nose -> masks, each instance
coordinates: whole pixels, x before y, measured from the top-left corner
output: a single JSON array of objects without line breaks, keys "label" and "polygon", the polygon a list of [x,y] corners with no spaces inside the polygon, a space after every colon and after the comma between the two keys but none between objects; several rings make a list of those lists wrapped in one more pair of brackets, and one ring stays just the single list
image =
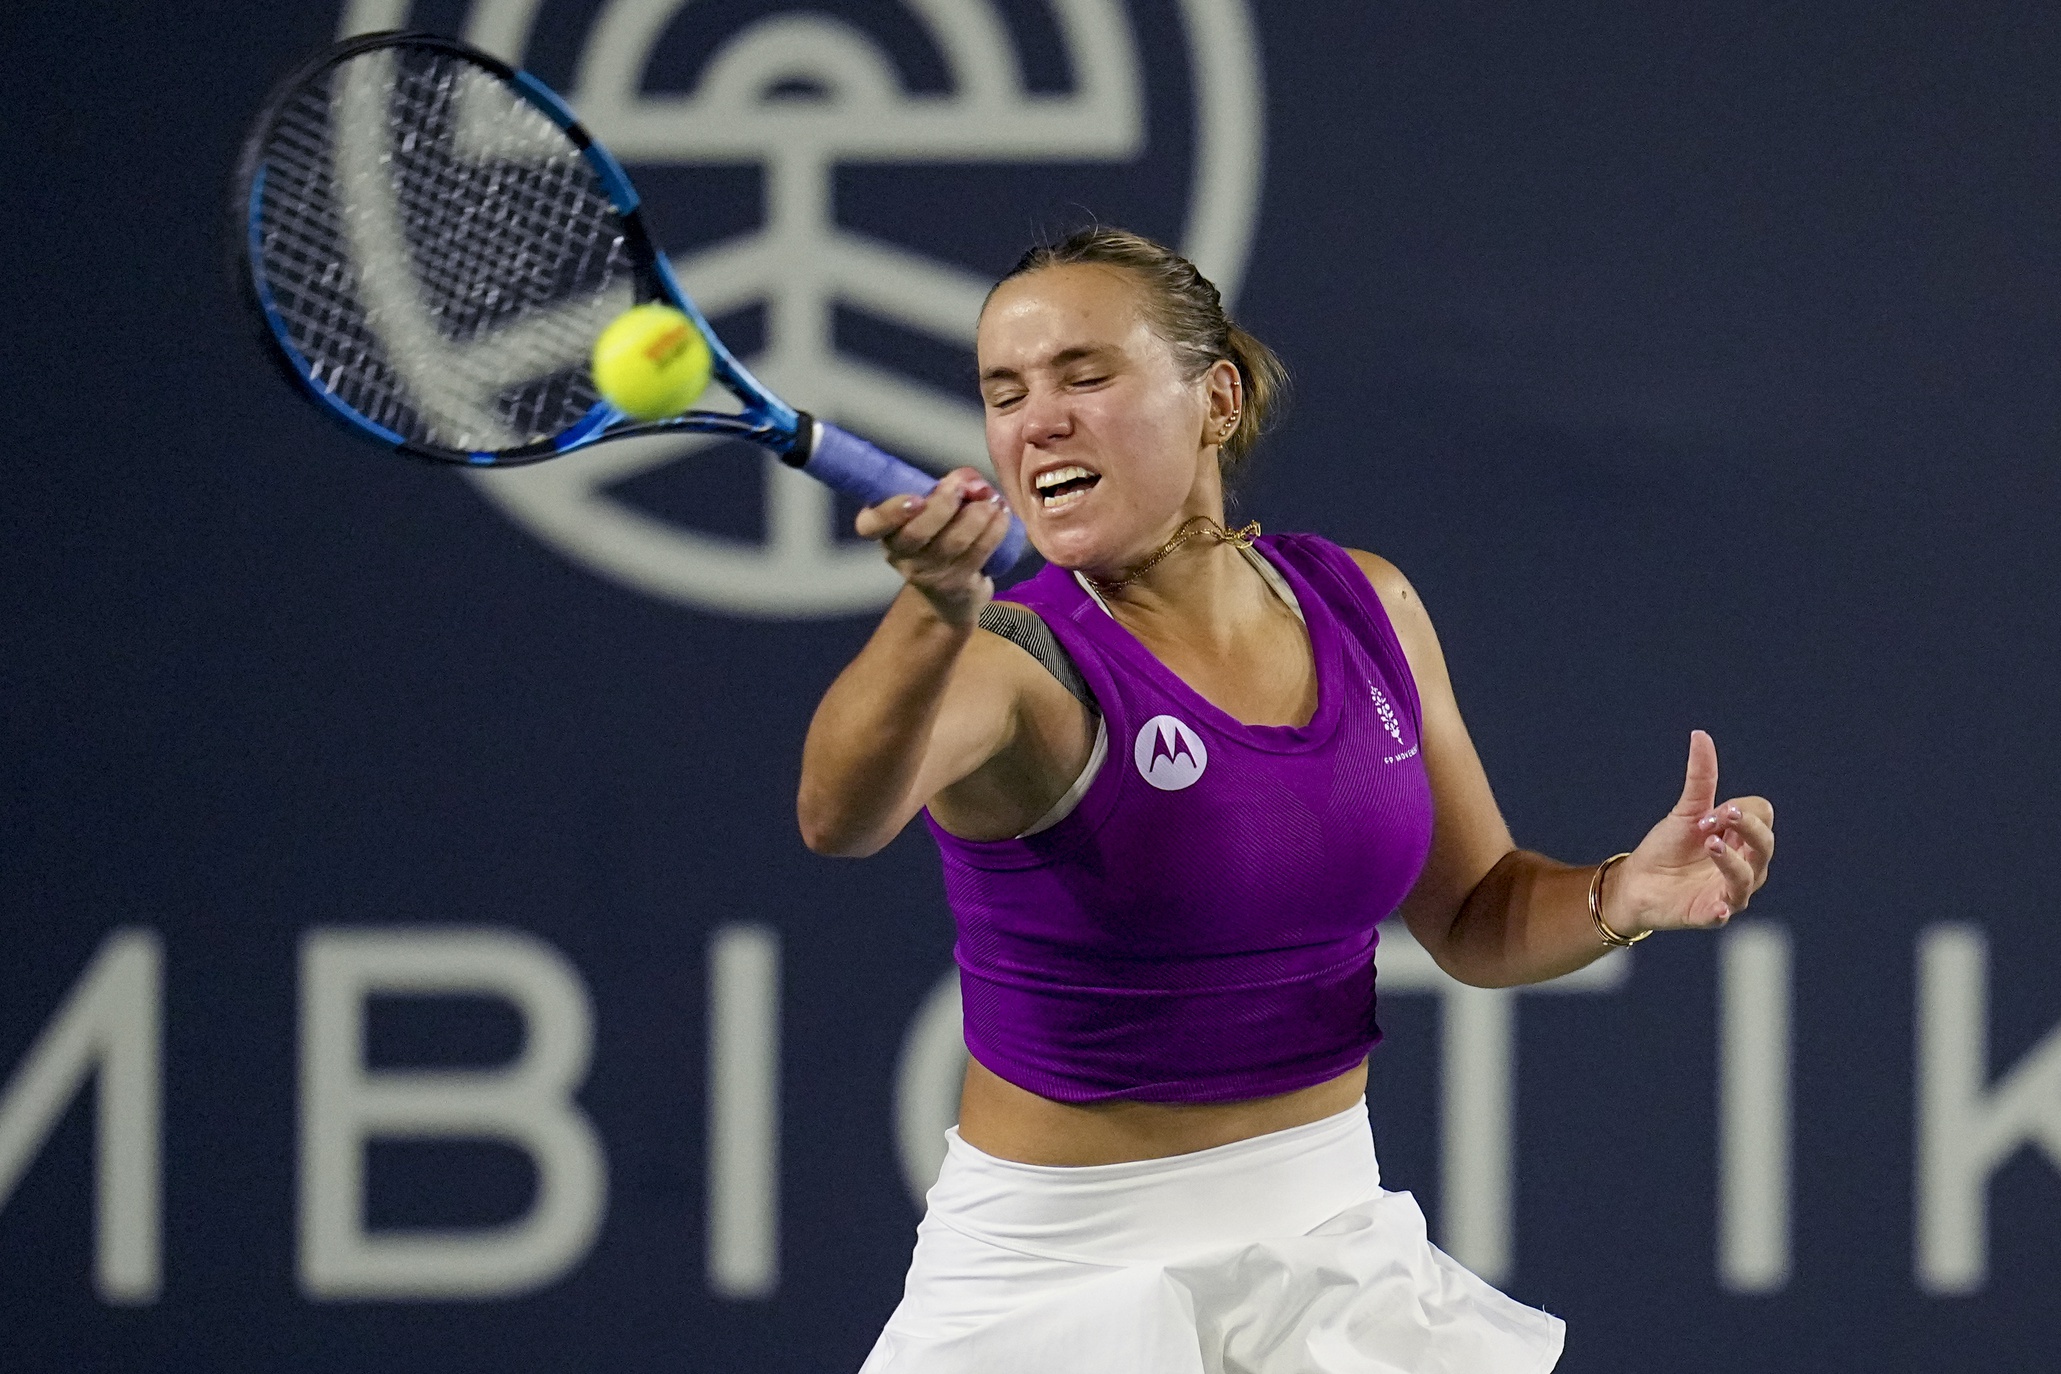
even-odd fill
[{"label": "nose", "polygon": [[1033,387],[1025,398],[1021,417],[1023,441],[1033,446],[1043,447],[1072,433],[1072,416],[1066,393],[1061,388]]}]

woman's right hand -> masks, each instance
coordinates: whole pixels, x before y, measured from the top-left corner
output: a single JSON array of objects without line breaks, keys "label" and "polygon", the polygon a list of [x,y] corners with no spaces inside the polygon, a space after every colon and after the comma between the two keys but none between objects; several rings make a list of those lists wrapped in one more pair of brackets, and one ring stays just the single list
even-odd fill
[{"label": "woman's right hand", "polygon": [[861,511],[854,525],[859,536],[880,541],[891,564],[946,623],[970,627],[995,590],[983,567],[1010,529],[1010,514],[999,492],[976,470],[962,467],[944,476],[926,496],[897,496]]}]

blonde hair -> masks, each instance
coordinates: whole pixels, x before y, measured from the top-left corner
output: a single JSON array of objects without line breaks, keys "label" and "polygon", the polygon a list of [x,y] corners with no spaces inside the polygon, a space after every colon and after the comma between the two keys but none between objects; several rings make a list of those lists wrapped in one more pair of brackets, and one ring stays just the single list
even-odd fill
[{"label": "blonde hair", "polygon": [[1141,235],[1111,226],[1094,225],[1074,232],[1055,244],[1040,244],[1027,251],[1001,280],[1006,281],[1053,266],[1096,265],[1124,270],[1144,289],[1146,316],[1152,328],[1173,350],[1189,379],[1198,378],[1218,361],[1231,361],[1240,375],[1243,399],[1235,428],[1219,447],[1219,468],[1228,475],[1242,462],[1285,403],[1289,382],[1288,371],[1271,349],[1230,319],[1223,307],[1219,290],[1184,257]]}]

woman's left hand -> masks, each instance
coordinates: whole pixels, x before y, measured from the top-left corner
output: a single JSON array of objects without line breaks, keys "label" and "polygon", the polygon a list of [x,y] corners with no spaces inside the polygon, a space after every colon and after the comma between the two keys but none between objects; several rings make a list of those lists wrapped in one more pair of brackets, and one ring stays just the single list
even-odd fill
[{"label": "woman's left hand", "polygon": [[1714,742],[1705,731],[1692,731],[1684,790],[1673,811],[1649,832],[1632,854],[1607,875],[1601,908],[1605,923],[1627,938],[1648,930],[1718,927],[1743,908],[1765,881],[1774,849],[1773,808],[1764,797],[1745,796],[1718,803],[1715,798],[1719,767]]}]

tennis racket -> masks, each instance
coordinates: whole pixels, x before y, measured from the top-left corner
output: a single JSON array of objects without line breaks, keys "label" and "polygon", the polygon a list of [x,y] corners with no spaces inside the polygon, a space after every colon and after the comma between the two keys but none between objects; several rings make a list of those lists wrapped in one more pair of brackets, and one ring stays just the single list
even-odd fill
[{"label": "tennis racket", "polygon": [[[534,77],[455,39],[416,33],[375,33],[344,41],[300,65],[269,96],[241,153],[233,205],[240,285],[269,350],[302,392],[356,433],[404,455],[483,468],[535,462],[613,439],[673,430],[747,439],[862,504],[930,490],[936,477],[780,400],[732,355],[682,288],[642,219],[637,194],[619,163],[581,126],[567,104]],[[714,376],[738,403],[735,411],[696,410],[664,421],[635,421],[598,394],[589,361],[596,336],[626,308],[660,300],[684,312],[709,343]],[[985,570],[998,576],[1018,562],[1028,540],[1016,518]]]}]

